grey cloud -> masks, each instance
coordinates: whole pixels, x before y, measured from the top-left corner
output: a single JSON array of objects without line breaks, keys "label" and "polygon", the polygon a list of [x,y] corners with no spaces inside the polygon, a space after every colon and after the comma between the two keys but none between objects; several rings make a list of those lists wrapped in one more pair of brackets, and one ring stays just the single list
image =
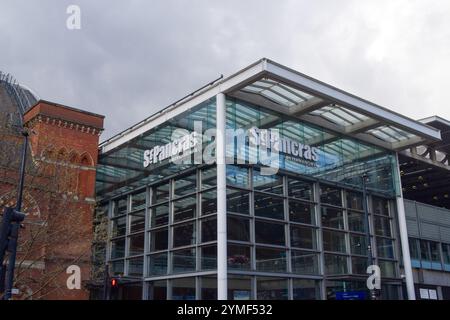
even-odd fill
[{"label": "grey cloud", "polygon": [[[20,0],[10,1],[0,0],[0,70],[12,72],[19,81],[33,88],[44,98],[106,115],[106,131],[102,138],[111,136],[224,73],[229,74],[264,56],[279,62],[331,84],[415,118],[437,114],[450,119],[450,111],[446,104],[450,97],[449,84],[450,22],[447,18],[450,7],[450,2],[408,1],[221,1],[137,1],[82,1],[50,0],[30,1]],[[66,30],[66,9],[69,4],[79,4],[82,12],[82,29],[77,31]]]}]

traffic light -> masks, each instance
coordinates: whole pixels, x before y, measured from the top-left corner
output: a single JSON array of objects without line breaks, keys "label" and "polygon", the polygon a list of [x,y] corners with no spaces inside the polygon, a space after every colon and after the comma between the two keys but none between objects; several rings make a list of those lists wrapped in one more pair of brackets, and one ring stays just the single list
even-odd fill
[{"label": "traffic light", "polygon": [[[3,214],[2,222],[0,228],[0,292],[3,292],[5,289],[6,265],[3,263],[6,252],[9,252],[10,255],[9,262],[15,264],[15,259],[17,247],[17,243],[20,224],[25,218],[25,214],[14,209],[15,208],[6,207]],[[14,265],[8,265],[8,271],[13,271]]]},{"label": "traffic light", "polygon": [[112,278],[111,281],[111,288],[115,288],[118,287],[118,280],[116,278]]}]

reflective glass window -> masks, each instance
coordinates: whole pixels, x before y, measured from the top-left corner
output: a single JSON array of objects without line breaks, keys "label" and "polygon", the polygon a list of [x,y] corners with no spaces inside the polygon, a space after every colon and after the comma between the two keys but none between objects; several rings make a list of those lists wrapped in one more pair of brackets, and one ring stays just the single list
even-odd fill
[{"label": "reflective glass window", "polygon": [[189,223],[179,224],[173,227],[173,248],[177,247],[191,245],[195,244],[195,224],[192,222]]},{"label": "reflective glass window", "polygon": [[389,215],[388,202],[388,200],[381,198],[377,197],[373,197],[372,200],[372,209],[373,213],[387,216]]},{"label": "reflective glass window", "polygon": [[250,300],[252,297],[251,293],[252,291],[252,287],[251,278],[247,276],[228,275],[228,300]]},{"label": "reflective glass window", "polygon": [[171,280],[172,292],[172,299],[175,300],[195,300],[196,298],[196,287],[195,280],[194,276],[189,278],[178,278]]},{"label": "reflective glass window", "polygon": [[363,209],[363,198],[361,193],[347,191],[347,208],[355,210],[359,210],[362,211]]},{"label": "reflective glass window", "polygon": [[268,272],[286,272],[286,251],[281,249],[266,248],[260,247],[256,247],[256,267],[257,271]]},{"label": "reflective glass window", "polygon": [[391,237],[392,236],[391,232],[390,219],[386,217],[378,216],[374,216],[374,218],[375,234],[378,235],[387,237]]},{"label": "reflective glass window", "polygon": [[239,187],[244,188],[248,188],[249,186],[249,176],[248,169],[244,167],[242,167],[231,165],[227,165],[226,169],[227,177],[227,185]]},{"label": "reflective glass window", "polygon": [[350,231],[360,232],[364,233],[366,232],[365,221],[365,215],[362,213],[355,211],[348,211],[348,226]]},{"label": "reflective glass window", "polygon": [[322,226],[324,227],[340,229],[344,229],[344,224],[343,211],[339,209],[337,209],[330,207],[322,206],[321,209],[321,216]]},{"label": "reflective glass window", "polygon": [[111,259],[121,258],[125,256],[125,239],[118,239],[120,240],[115,240],[111,242]]},{"label": "reflective glass window", "polygon": [[169,218],[169,205],[167,204],[163,204],[165,205],[160,205],[156,206],[151,209],[151,227],[155,227],[164,225],[168,224]]},{"label": "reflective glass window", "polygon": [[288,283],[287,279],[279,278],[257,277],[257,300],[288,300]]},{"label": "reflective glass window", "polygon": [[258,216],[276,219],[284,220],[284,207],[282,198],[275,197],[258,193],[255,192],[254,197],[254,205],[255,215]]},{"label": "reflective glass window", "polygon": [[126,233],[126,217],[121,217],[111,221],[112,223],[112,232],[111,237],[113,237],[124,236]]},{"label": "reflective glass window", "polygon": [[296,179],[292,178],[288,178],[288,195],[295,198],[308,200],[312,200],[313,196],[311,195],[313,194],[312,189],[312,184],[309,182]]},{"label": "reflective glass window", "polygon": [[367,255],[367,251],[368,247],[367,242],[367,238],[366,236],[351,234],[350,237],[350,246],[351,252],[352,254],[363,255]]},{"label": "reflective glass window", "polygon": [[325,251],[330,251],[346,253],[345,237],[345,233],[341,232],[331,231],[327,230],[323,230],[323,247]]},{"label": "reflective glass window", "polygon": [[217,239],[217,221],[216,217],[212,217],[210,218],[202,219],[201,222],[201,236],[202,242],[216,241]]},{"label": "reflective glass window", "polygon": [[133,276],[142,277],[143,273],[143,257],[139,257],[137,258],[129,259],[128,262],[128,274],[129,276]]},{"label": "reflective glass window", "polygon": [[316,249],[317,243],[316,230],[312,228],[290,225],[290,236],[291,246],[294,247],[309,249]]},{"label": "reflective glass window", "polygon": [[144,237],[144,233],[139,233],[141,234],[136,234],[130,237],[129,238],[129,256],[137,255],[145,253],[144,252],[144,244],[145,242]]},{"label": "reflective glass window", "polygon": [[148,296],[149,300],[166,300],[167,298],[167,281],[165,280],[160,280],[158,281],[153,281],[148,283]]},{"label": "reflective glass window", "polygon": [[320,281],[315,280],[301,279],[293,279],[293,300],[320,300]]},{"label": "reflective glass window", "polygon": [[319,261],[319,257],[318,253],[305,251],[299,251],[293,250],[291,252],[291,256],[292,272],[297,274],[301,274],[310,275],[319,274],[319,267],[318,263]]},{"label": "reflective glass window", "polygon": [[324,254],[325,274],[330,274],[328,275],[337,274],[345,274],[348,272],[347,261],[347,257],[345,256],[330,254]]},{"label": "reflective glass window", "polygon": [[195,192],[197,189],[197,176],[196,174],[192,174],[192,175],[180,178],[175,180],[174,185],[174,195],[177,196],[182,196]]},{"label": "reflective glass window", "polygon": [[131,199],[131,211],[143,209],[145,208],[146,200],[146,195],[145,190],[144,192],[136,193],[137,194],[132,194]]},{"label": "reflective glass window", "polygon": [[285,246],[285,228],[284,224],[261,221],[256,220],[255,223],[255,239],[256,243],[262,243],[274,245],[280,245]]},{"label": "reflective glass window", "polygon": [[390,239],[381,238],[377,237],[376,239],[377,245],[377,253],[379,257],[384,258],[389,258],[393,259],[394,257],[394,241]]},{"label": "reflective glass window", "polygon": [[215,166],[210,168],[204,169],[201,171],[202,183],[202,189],[210,188],[216,186],[217,182],[217,173],[216,168]]},{"label": "reflective glass window", "polygon": [[249,209],[250,193],[236,189],[228,188],[227,191],[227,210],[228,212],[237,213],[248,215],[249,213]]},{"label": "reflective glass window", "polygon": [[203,216],[206,215],[213,214],[217,212],[217,193],[216,189],[211,191],[203,192],[201,195],[201,213]]},{"label": "reflective glass window", "polygon": [[283,195],[283,180],[282,176],[276,175],[262,175],[259,170],[255,169],[253,172],[253,186],[254,190]]},{"label": "reflective glass window", "polygon": [[129,215],[131,216],[130,217],[130,233],[132,233],[142,231],[145,229],[145,211],[140,211]]},{"label": "reflective glass window", "polygon": [[149,266],[148,268],[149,272],[149,276],[152,276],[163,275],[167,274],[168,260],[168,256],[167,252],[163,252],[161,253],[153,254],[149,256]]},{"label": "reflective glass window", "polygon": [[204,270],[213,270],[217,268],[217,247],[216,245],[212,245],[210,246],[205,246],[201,247],[201,269]]},{"label": "reflective glass window", "polygon": [[321,203],[334,205],[337,206],[342,206],[342,203],[341,190],[336,188],[324,185],[320,185],[320,197]]},{"label": "reflective glass window", "polygon": [[229,240],[246,241],[246,242],[250,241],[250,220],[246,218],[237,216],[229,215],[228,214],[227,221],[227,230],[228,238]]},{"label": "reflective glass window", "polygon": [[127,197],[125,197],[114,201],[113,206],[113,216],[116,216],[124,214],[127,212]]},{"label": "reflective glass window", "polygon": [[173,202],[174,218],[174,222],[178,222],[184,220],[194,218],[196,215],[196,195],[187,197],[174,201]]},{"label": "reflective glass window", "polygon": [[251,267],[251,260],[250,247],[248,246],[232,244],[228,244],[227,250],[228,258],[228,269],[249,270]]},{"label": "reflective glass window", "polygon": [[152,190],[153,190],[152,204],[154,204],[167,201],[169,200],[169,184],[167,183],[162,185],[154,187]]},{"label": "reflective glass window", "polygon": [[164,228],[160,229],[154,230],[150,232],[151,235],[150,240],[150,244],[151,244],[150,248],[152,252],[154,251],[167,250],[168,246],[168,228]]},{"label": "reflective glass window", "polygon": [[186,249],[174,251],[172,253],[172,268],[174,273],[185,272],[191,272],[195,271],[196,267],[196,251],[193,247],[192,249]]},{"label": "reflective glass window", "polygon": [[315,224],[314,206],[308,203],[298,201],[290,200],[289,203],[289,217],[290,221],[299,223],[310,224]]}]

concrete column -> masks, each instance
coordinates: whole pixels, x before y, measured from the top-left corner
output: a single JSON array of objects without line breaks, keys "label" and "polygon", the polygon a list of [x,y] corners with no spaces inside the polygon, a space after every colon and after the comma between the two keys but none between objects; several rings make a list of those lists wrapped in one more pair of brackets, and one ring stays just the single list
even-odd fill
[{"label": "concrete column", "polygon": [[218,300],[227,300],[227,227],[226,204],[226,163],[225,159],[226,153],[226,109],[225,96],[222,92],[216,95],[216,135],[217,179],[217,282],[217,294]]},{"label": "concrete column", "polygon": [[408,300],[416,300],[415,293],[413,276],[411,262],[409,246],[407,228],[405,211],[402,191],[400,171],[398,155],[396,153],[397,170],[396,170],[399,183],[399,189],[398,194],[396,199],[397,207],[397,212],[399,228],[401,248],[402,248],[402,252],[404,268]]}]

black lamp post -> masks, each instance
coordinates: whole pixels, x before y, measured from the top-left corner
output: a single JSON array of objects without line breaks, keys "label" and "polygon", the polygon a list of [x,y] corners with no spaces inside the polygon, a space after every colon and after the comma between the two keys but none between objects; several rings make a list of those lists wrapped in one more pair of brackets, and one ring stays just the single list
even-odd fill
[{"label": "black lamp post", "polygon": [[25,216],[20,212],[22,205],[23,191],[24,187],[25,173],[27,153],[28,141],[29,132],[23,127],[22,133],[24,140],[22,148],[22,155],[20,171],[20,176],[18,192],[17,200],[16,205],[15,212],[22,216],[20,221],[13,222],[12,223],[10,232],[13,236],[9,246],[8,251],[10,252],[6,272],[5,293],[3,299],[6,300],[10,300],[12,296],[12,291],[14,276],[14,272],[16,260],[16,255],[18,234],[20,227],[20,222]]}]

